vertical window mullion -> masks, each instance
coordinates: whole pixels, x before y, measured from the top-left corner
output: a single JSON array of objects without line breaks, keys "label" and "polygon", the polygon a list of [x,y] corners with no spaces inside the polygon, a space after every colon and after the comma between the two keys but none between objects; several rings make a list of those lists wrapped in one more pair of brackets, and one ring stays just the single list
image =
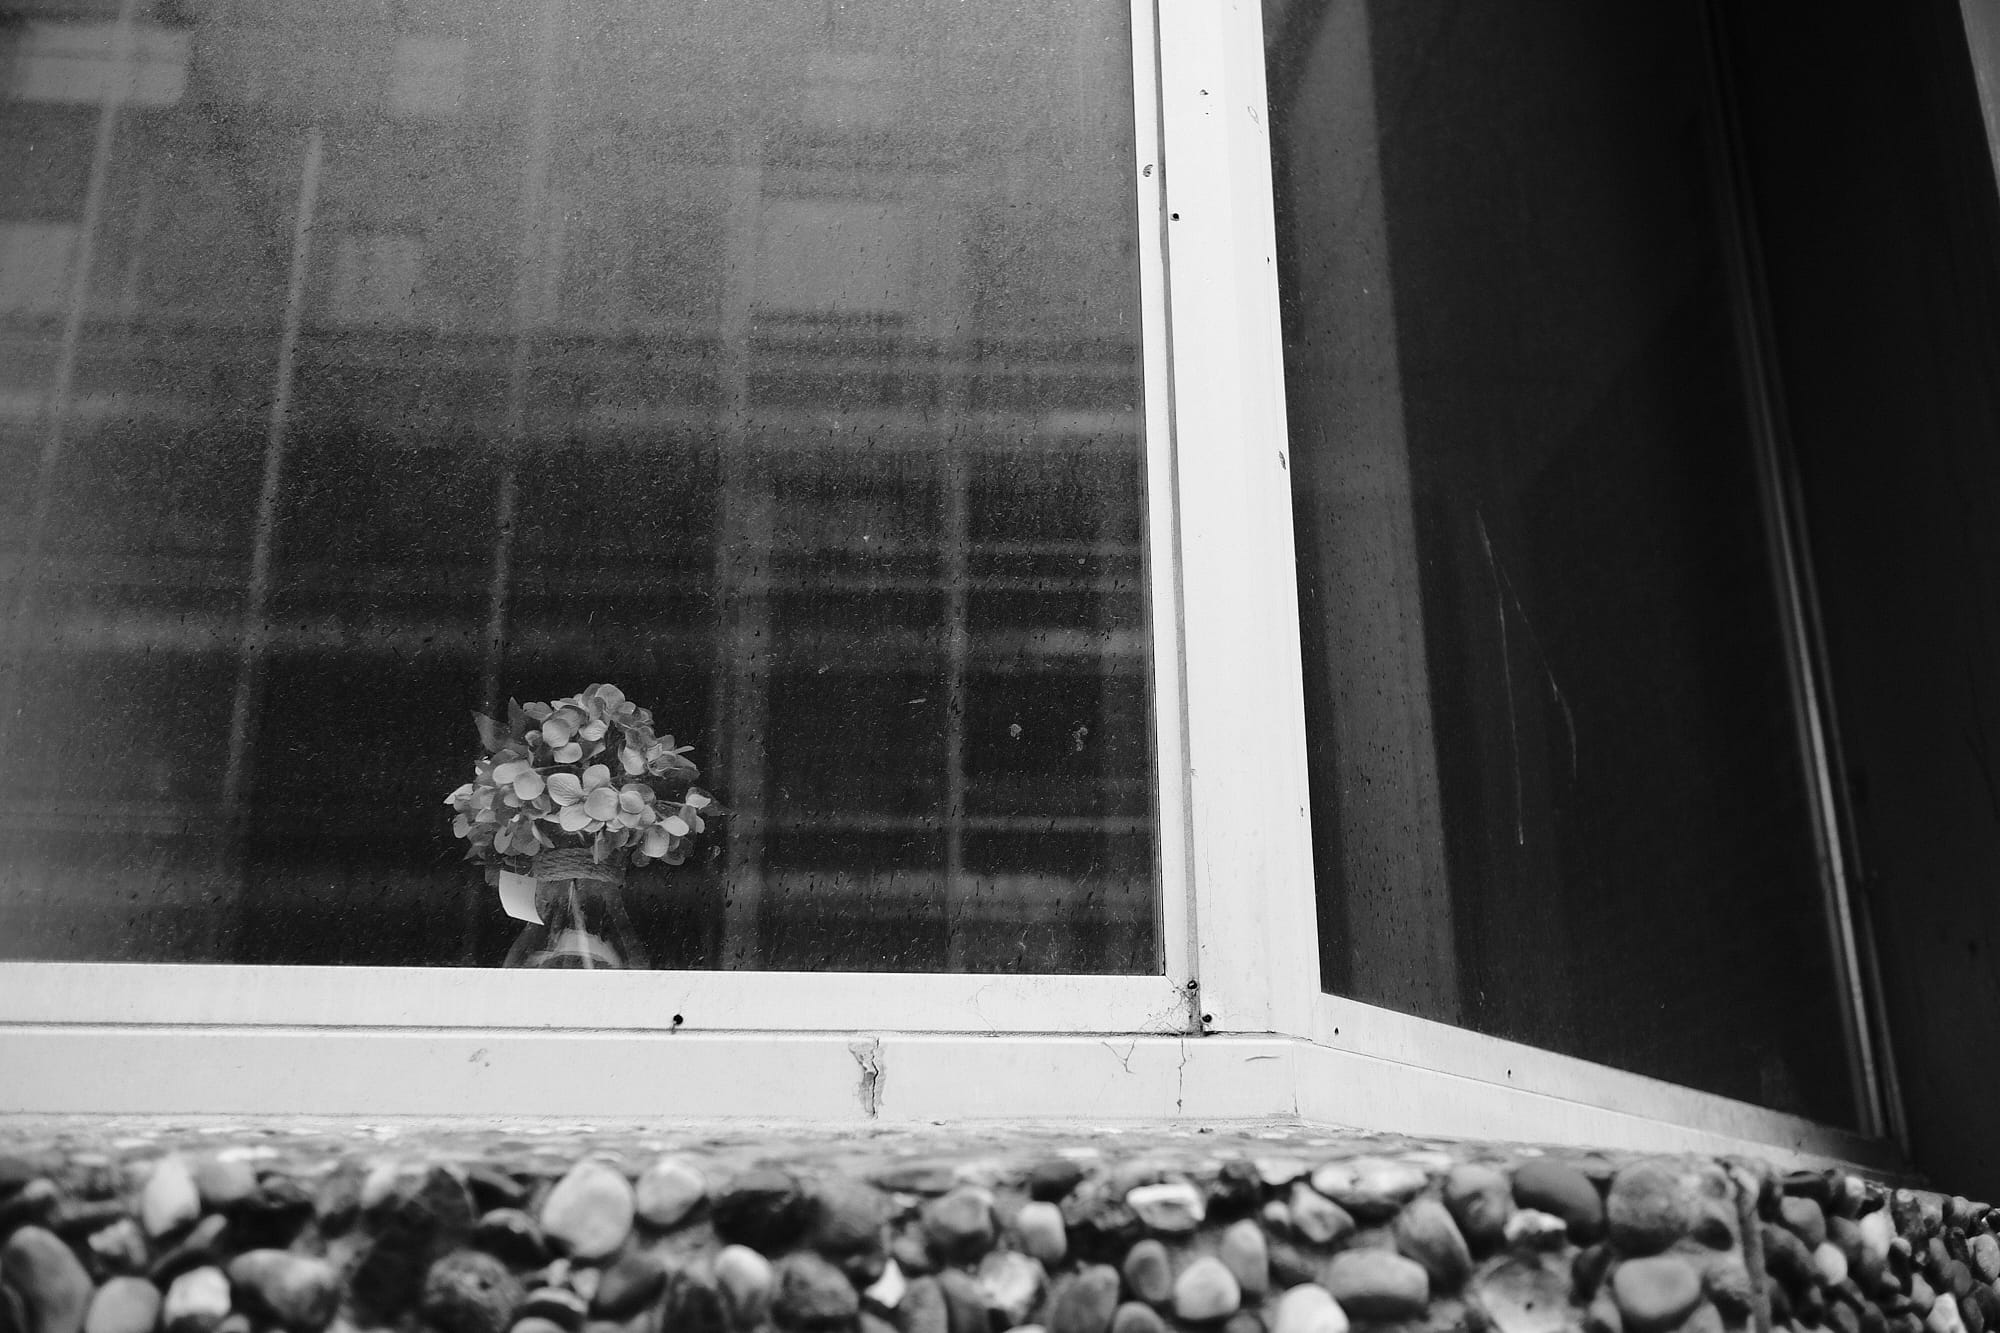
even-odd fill
[{"label": "vertical window mullion", "polygon": [[1256,9],[1165,2],[1159,9],[1173,434],[1181,666],[1185,674],[1190,867],[1201,1017],[1209,1030],[1309,1032],[1318,969],[1269,149],[1260,16]]}]

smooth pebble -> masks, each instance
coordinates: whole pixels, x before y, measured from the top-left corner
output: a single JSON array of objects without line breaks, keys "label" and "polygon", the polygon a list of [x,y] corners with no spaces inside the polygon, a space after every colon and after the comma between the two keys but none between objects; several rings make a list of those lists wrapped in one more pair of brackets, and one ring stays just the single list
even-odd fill
[{"label": "smooth pebble", "polygon": [[543,1203],[538,1220],[545,1237],[577,1259],[587,1261],[601,1260],[618,1251],[631,1231],[636,1212],[633,1188],[622,1173],[607,1163],[594,1159],[580,1161],[557,1183]]},{"label": "smooth pebble", "polygon": [[1242,1290],[1228,1268],[1214,1256],[1203,1256],[1196,1259],[1183,1270],[1173,1284],[1173,1307],[1176,1318],[1191,1323],[1208,1323],[1227,1318],[1241,1308]]},{"label": "smooth pebble", "polygon": [[706,1198],[708,1186],[704,1173],[693,1162],[677,1157],[666,1157],[653,1162],[640,1174],[635,1189],[635,1212],[649,1226],[659,1229],[670,1228],[682,1221]]},{"label": "smooth pebble", "polygon": [[201,1198],[193,1175],[185,1159],[176,1153],[158,1159],[147,1179],[140,1196],[140,1220],[148,1234],[156,1238],[165,1236],[195,1221],[201,1214]]}]

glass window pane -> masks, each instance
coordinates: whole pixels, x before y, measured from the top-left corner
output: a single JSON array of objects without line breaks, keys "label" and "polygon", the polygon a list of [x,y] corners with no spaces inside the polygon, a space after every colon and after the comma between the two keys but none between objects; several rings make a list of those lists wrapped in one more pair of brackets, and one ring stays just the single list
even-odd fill
[{"label": "glass window pane", "polygon": [[1281,8],[1273,60],[1289,386],[1325,982],[1329,991],[1830,1121],[1854,1119],[1808,796],[1760,490],[1714,171],[1697,8],[1303,0]]},{"label": "glass window pane", "polygon": [[[630,0],[408,0],[357,8],[268,0],[56,0],[0,31],[0,460],[17,483],[1,498],[0,957],[284,963],[595,965],[1152,973],[1159,967],[1131,37],[1126,0],[814,0],[682,7]],[[544,922],[533,947],[455,833],[445,801],[485,753],[471,713],[567,697],[603,681],[650,710],[722,805],[677,866],[635,865],[615,891],[505,848]],[[654,789],[638,810],[569,828],[552,787],[500,816],[626,863],[679,810],[685,773],[624,773],[613,732],[599,763]],[[544,776],[590,768],[522,729],[506,736]]]}]

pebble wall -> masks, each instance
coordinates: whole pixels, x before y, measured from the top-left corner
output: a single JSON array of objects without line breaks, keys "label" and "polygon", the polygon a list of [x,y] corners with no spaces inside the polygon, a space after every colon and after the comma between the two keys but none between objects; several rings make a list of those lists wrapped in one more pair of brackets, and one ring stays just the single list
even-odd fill
[{"label": "pebble wall", "polygon": [[996,1135],[989,1141],[753,1141],[240,1132],[0,1139],[0,1333],[759,1333],[766,1329],[846,1333],[1345,1333],[1348,1329],[1466,1330],[1470,1333],[1771,1333],[1772,1329],[1861,1333],[2000,1333],[2000,1210],[1961,1198],[1883,1186],[1839,1171],[1781,1173],[1750,1159],[1628,1157],[1494,1146],[1288,1135]]}]

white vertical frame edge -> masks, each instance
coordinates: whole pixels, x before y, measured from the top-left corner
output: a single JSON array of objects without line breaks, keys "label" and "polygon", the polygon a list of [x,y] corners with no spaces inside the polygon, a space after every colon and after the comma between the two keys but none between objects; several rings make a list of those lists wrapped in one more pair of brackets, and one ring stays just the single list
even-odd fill
[{"label": "white vertical frame edge", "polygon": [[1168,323],[1180,529],[1179,547],[1192,880],[1200,999],[1211,1030],[1307,1035],[1319,986],[1280,318],[1260,7],[1234,0],[1159,0],[1157,12],[1167,208]]},{"label": "white vertical frame edge", "polygon": [[1137,209],[1143,372],[1149,619],[1154,645],[1152,672],[1155,757],[1158,883],[1163,971],[1181,988],[1196,977],[1194,901],[1189,877],[1191,814],[1186,736],[1187,701],[1184,651],[1179,476],[1175,447],[1167,326],[1166,217],[1163,128],[1153,0],[1130,0],[1135,128],[1133,172]]}]

